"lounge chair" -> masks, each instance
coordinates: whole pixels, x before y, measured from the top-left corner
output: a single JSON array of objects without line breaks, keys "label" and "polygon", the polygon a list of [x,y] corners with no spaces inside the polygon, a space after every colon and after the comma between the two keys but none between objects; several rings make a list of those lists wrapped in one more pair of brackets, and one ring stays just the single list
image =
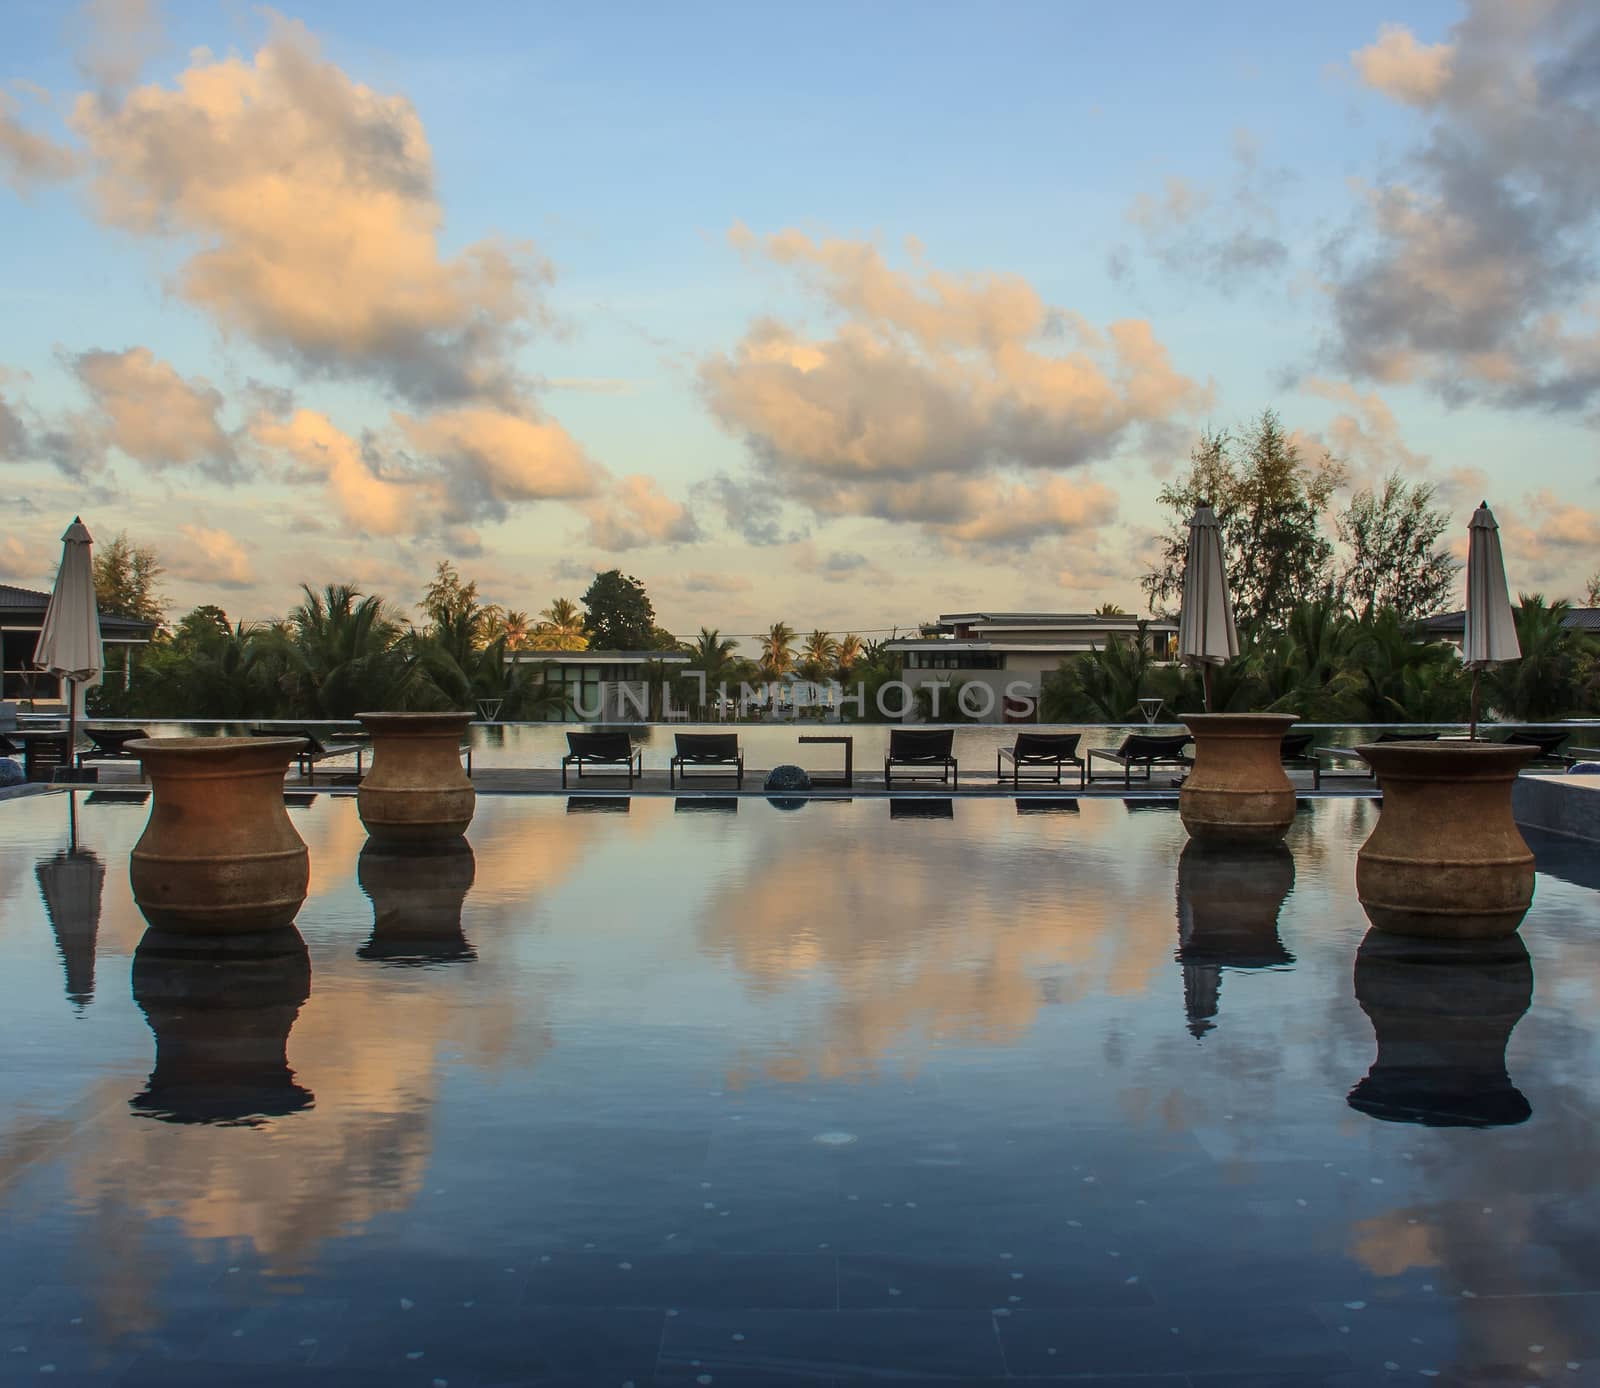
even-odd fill
[{"label": "lounge chair", "polygon": [[92,748],[77,754],[77,765],[81,768],[90,762],[139,760],[138,755],[127,750],[126,743],[136,739],[148,738],[150,734],[144,728],[105,728],[87,727],[83,730],[92,743]]},{"label": "lounge chair", "polygon": [[734,774],[737,788],[742,788],[744,761],[737,734],[680,734],[676,735],[676,755],[669,761],[669,788],[675,787],[677,778],[681,773],[687,780],[691,767],[713,775]]},{"label": "lounge chair", "polygon": [[[920,768],[927,772],[936,769],[940,783],[959,784],[958,763],[952,755],[954,729],[897,729],[890,729],[890,746],[885,760],[884,779],[886,790],[892,786],[892,769],[896,766]],[[932,776],[904,776],[903,779],[930,780]]]},{"label": "lounge chair", "polygon": [[[1318,757],[1326,757],[1335,762],[1355,768],[1349,771],[1328,774],[1336,779],[1350,779],[1375,780],[1375,773],[1371,767],[1354,747],[1324,746],[1314,750]],[[1402,732],[1382,732],[1371,742],[1384,743],[1439,740],[1439,732]]]},{"label": "lounge chair", "polygon": [[1096,748],[1089,750],[1086,783],[1095,780],[1095,759],[1109,761],[1121,768],[1125,787],[1132,785],[1132,772],[1135,767],[1143,768],[1142,780],[1148,781],[1155,766],[1166,766],[1186,770],[1193,766],[1193,759],[1184,753],[1184,748],[1193,740],[1188,733],[1160,735],[1134,733],[1128,735],[1116,750]]},{"label": "lounge chair", "polygon": [[1537,751],[1532,761],[1552,763],[1565,767],[1571,766],[1577,759],[1561,752],[1560,748],[1569,735],[1568,730],[1514,730],[1500,740],[1503,744],[1535,747]]},{"label": "lounge chair", "polygon": [[[610,769],[610,773],[623,772],[631,789],[636,777],[642,777],[642,751],[635,751],[626,732],[568,732],[569,754],[560,760],[562,788],[568,787],[568,767],[575,767],[579,781],[585,778],[585,767]],[[592,770],[587,774],[599,774]]]},{"label": "lounge chair", "polygon": [[[1013,748],[997,750],[997,780],[1004,780],[1003,763],[1010,761],[1014,790],[1020,786],[1022,767],[1050,768],[1054,784],[1062,784],[1062,766],[1076,766],[1080,771],[1080,789],[1085,785],[1087,770],[1085,761],[1076,754],[1082,734],[1018,733]],[[1039,775],[1025,779],[1044,780]]]},{"label": "lounge chair", "polygon": [[1312,772],[1313,789],[1320,789],[1322,766],[1320,758],[1312,754],[1311,747],[1315,734],[1290,732],[1283,736],[1280,755],[1283,767],[1287,770],[1308,770]]},{"label": "lounge chair", "polygon": [[254,728],[250,735],[262,737],[299,737],[302,745],[294,755],[300,775],[309,783],[314,783],[316,764],[331,758],[352,754],[356,757],[355,774],[358,782],[362,774],[364,756],[370,745],[366,742],[328,743],[313,729],[302,727],[289,728]]}]

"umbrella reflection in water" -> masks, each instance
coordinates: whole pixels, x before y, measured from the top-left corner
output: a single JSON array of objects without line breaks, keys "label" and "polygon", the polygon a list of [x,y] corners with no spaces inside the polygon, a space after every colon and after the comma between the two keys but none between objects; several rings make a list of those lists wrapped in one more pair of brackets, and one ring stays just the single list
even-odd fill
[{"label": "umbrella reflection in water", "polygon": [[304,940],[292,926],[265,932],[225,937],[195,937],[152,929],[146,933],[133,958],[133,994],[156,1036],[156,1062],[144,1091],[129,1102],[137,1113],[167,1122],[250,1126],[311,1107],[315,1097],[296,1081],[287,1061],[287,1041],[300,1008],[310,994],[311,966]]},{"label": "umbrella reflection in water", "polygon": [[38,863],[35,869],[41,895],[65,967],[67,996],[80,1013],[93,998],[96,951],[105,869],[97,855],[77,844],[76,793],[69,790],[69,847]]},{"label": "umbrella reflection in water", "polygon": [[1216,847],[1189,840],[1180,857],[1177,880],[1178,949],[1175,956],[1182,967],[1188,1029],[1198,1040],[1214,1027],[1219,1008],[1222,969],[1251,970],[1282,968],[1293,964],[1294,958],[1279,938],[1279,918],[1284,903],[1295,885],[1295,866],[1292,852],[1282,843],[1252,848]]}]

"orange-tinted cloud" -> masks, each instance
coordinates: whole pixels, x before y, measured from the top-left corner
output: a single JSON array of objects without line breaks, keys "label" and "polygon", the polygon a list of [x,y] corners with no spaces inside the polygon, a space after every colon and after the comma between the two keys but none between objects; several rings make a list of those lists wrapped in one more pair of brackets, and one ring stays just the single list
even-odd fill
[{"label": "orange-tinted cloud", "polygon": [[176,577],[223,588],[242,589],[254,585],[256,578],[249,556],[240,541],[227,531],[193,524],[179,526],[179,541],[163,548],[169,571]]},{"label": "orange-tinted cloud", "polygon": [[0,174],[20,194],[41,183],[71,178],[77,170],[77,161],[73,151],[23,124],[18,115],[17,102],[4,91],[0,89]]},{"label": "orange-tinted cloud", "polygon": [[194,465],[225,479],[236,474],[237,468],[234,446],[218,419],[224,401],[220,393],[201,379],[184,379],[170,364],[155,357],[147,347],[134,347],[121,352],[90,350],[71,359],[72,368],[100,414],[105,441],[150,469]]},{"label": "orange-tinted cloud", "polygon": [[199,243],[177,271],[177,292],[223,326],[310,373],[373,379],[419,403],[508,393],[515,387],[507,353],[534,307],[534,288],[546,272],[524,247],[482,240],[449,257],[439,247],[443,215],[435,192],[431,153],[418,115],[407,98],[375,92],[321,57],[314,39],[297,23],[279,20],[252,61],[213,58],[201,49],[171,87],[144,85],[119,98],[80,96],[70,123],[88,147],[92,200],[105,220],[136,235]]},{"label": "orange-tinted cloud", "polygon": [[[1101,332],[1074,314],[1048,306],[1025,280],[1010,274],[952,274],[924,267],[918,247],[909,248],[910,269],[895,269],[872,242],[815,239],[791,229],[761,239],[737,225],[729,238],[740,249],[791,269],[844,323],[830,336],[818,339],[773,318],[758,319],[734,349],[702,360],[699,379],[709,407],[726,428],[747,440],[762,485],[816,513],[961,524],[973,520],[975,495],[964,484],[981,483],[995,500],[1016,494],[1015,470],[1066,468],[1111,455],[1140,426],[1160,424],[1205,402],[1207,390],[1175,369],[1147,322],[1126,319]],[[763,529],[778,533],[767,515]]]},{"label": "orange-tinted cloud", "polygon": [[1450,79],[1456,50],[1454,43],[1421,44],[1409,28],[1401,24],[1385,23],[1380,28],[1377,41],[1351,54],[1352,64],[1365,84],[1401,102],[1425,107],[1438,97]]},{"label": "orange-tinted cloud", "polygon": [[655,544],[674,544],[692,542],[700,537],[699,525],[688,508],[663,494],[654,479],[643,475],[632,475],[622,479],[588,509],[590,524],[587,534],[588,542],[602,549],[614,551]]}]

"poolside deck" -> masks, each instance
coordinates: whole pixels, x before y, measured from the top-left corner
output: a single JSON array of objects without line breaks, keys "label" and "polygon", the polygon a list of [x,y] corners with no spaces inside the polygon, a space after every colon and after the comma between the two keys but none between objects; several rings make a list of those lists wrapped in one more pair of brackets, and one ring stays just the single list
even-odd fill
[{"label": "poolside deck", "polygon": [[[629,786],[624,776],[603,774],[585,776],[581,782],[571,776],[565,789],[557,768],[477,767],[472,782],[481,795],[624,795],[672,797],[733,796],[764,798],[773,793],[763,789],[766,769],[747,769],[742,790],[735,788],[732,778],[697,774],[670,787],[666,770],[648,769]],[[881,772],[856,773],[851,787],[820,785],[808,792],[782,792],[816,798],[891,797],[988,798],[1175,797],[1177,792],[1171,774],[1159,773],[1147,780],[1136,776],[1127,785],[1120,779],[1099,778],[1081,790],[1074,776],[1058,785],[1048,780],[1026,780],[1015,790],[1010,780],[996,781],[993,775],[965,777],[958,786],[941,785],[937,780],[902,780],[898,775],[892,788],[885,788]],[[355,787],[354,771],[324,764],[310,780],[291,770],[284,784],[290,792],[352,793]],[[1321,790],[1313,790],[1309,773],[1291,772],[1288,777],[1302,795],[1375,795],[1375,783],[1367,777],[1323,774]],[[146,788],[136,765],[102,766],[98,787],[112,791]]]}]

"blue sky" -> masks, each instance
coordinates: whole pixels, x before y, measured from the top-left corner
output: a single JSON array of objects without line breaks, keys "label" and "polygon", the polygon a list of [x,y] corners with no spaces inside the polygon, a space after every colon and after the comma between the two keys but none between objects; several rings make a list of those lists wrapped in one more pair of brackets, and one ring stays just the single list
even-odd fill
[{"label": "blue sky", "polygon": [[[0,22],[0,116],[61,155],[27,165],[0,139],[8,254],[0,265],[0,396],[15,421],[2,490],[33,501],[0,551],[1,578],[40,582],[65,512],[158,545],[175,607],[212,598],[245,618],[281,611],[299,582],[352,577],[407,602],[436,558],[451,557],[507,605],[536,610],[613,563],[646,580],[669,627],[877,629],[971,607],[1133,605],[1159,486],[1201,428],[1276,407],[1312,458],[1331,448],[1359,484],[1396,466],[1435,484],[1462,524],[1481,489],[1503,515],[1514,584],[1578,594],[1600,551],[1600,485],[1587,380],[1595,283],[1570,246],[1594,232],[1592,196],[1524,152],[1545,128],[1592,139],[1596,91],[1550,75],[1595,38],[1595,15],[1565,0],[1306,7],[1151,5],[502,6],[326,3],[278,17],[238,5],[108,3],[82,11],[14,3]],[[179,92],[198,72],[238,86],[263,114],[220,162],[184,148],[200,106]],[[471,385],[419,384],[407,363],[448,358],[441,346],[468,307],[491,325]],[[369,178],[394,197],[396,236],[425,223],[438,239],[366,281],[363,261],[391,224],[362,210]],[[458,273],[486,240],[518,255],[527,314]],[[259,229],[249,208],[268,186],[329,219],[329,240]],[[1499,259],[1490,194],[1508,189],[1536,204]],[[991,311],[1015,289],[1044,310],[998,344]],[[435,302],[393,323],[386,308],[442,266]],[[1445,138],[1471,149],[1471,177],[1450,182],[1428,152]],[[256,82],[263,55],[302,55],[304,83]],[[1145,324],[1150,345],[1129,356],[1102,335],[1124,320]],[[228,261],[203,291],[189,275],[197,256],[223,245]],[[1071,379],[1050,373],[1082,320],[1084,361]],[[148,52],[137,72],[89,55],[99,36],[109,53]],[[374,317],[370,330],[312,323],[319,293],[340,322]],[[892,307],[901,292],[938,307],[939,323]],[[361,231],[360,251],[334,245],[339,216]],[[1488,293],[1503,263],[1521,298]],[[161,130],[133,118],[152,91]],[[68,119],[81,92],[99,113]],[[274,142],[304,118],[310,137]]]}]

